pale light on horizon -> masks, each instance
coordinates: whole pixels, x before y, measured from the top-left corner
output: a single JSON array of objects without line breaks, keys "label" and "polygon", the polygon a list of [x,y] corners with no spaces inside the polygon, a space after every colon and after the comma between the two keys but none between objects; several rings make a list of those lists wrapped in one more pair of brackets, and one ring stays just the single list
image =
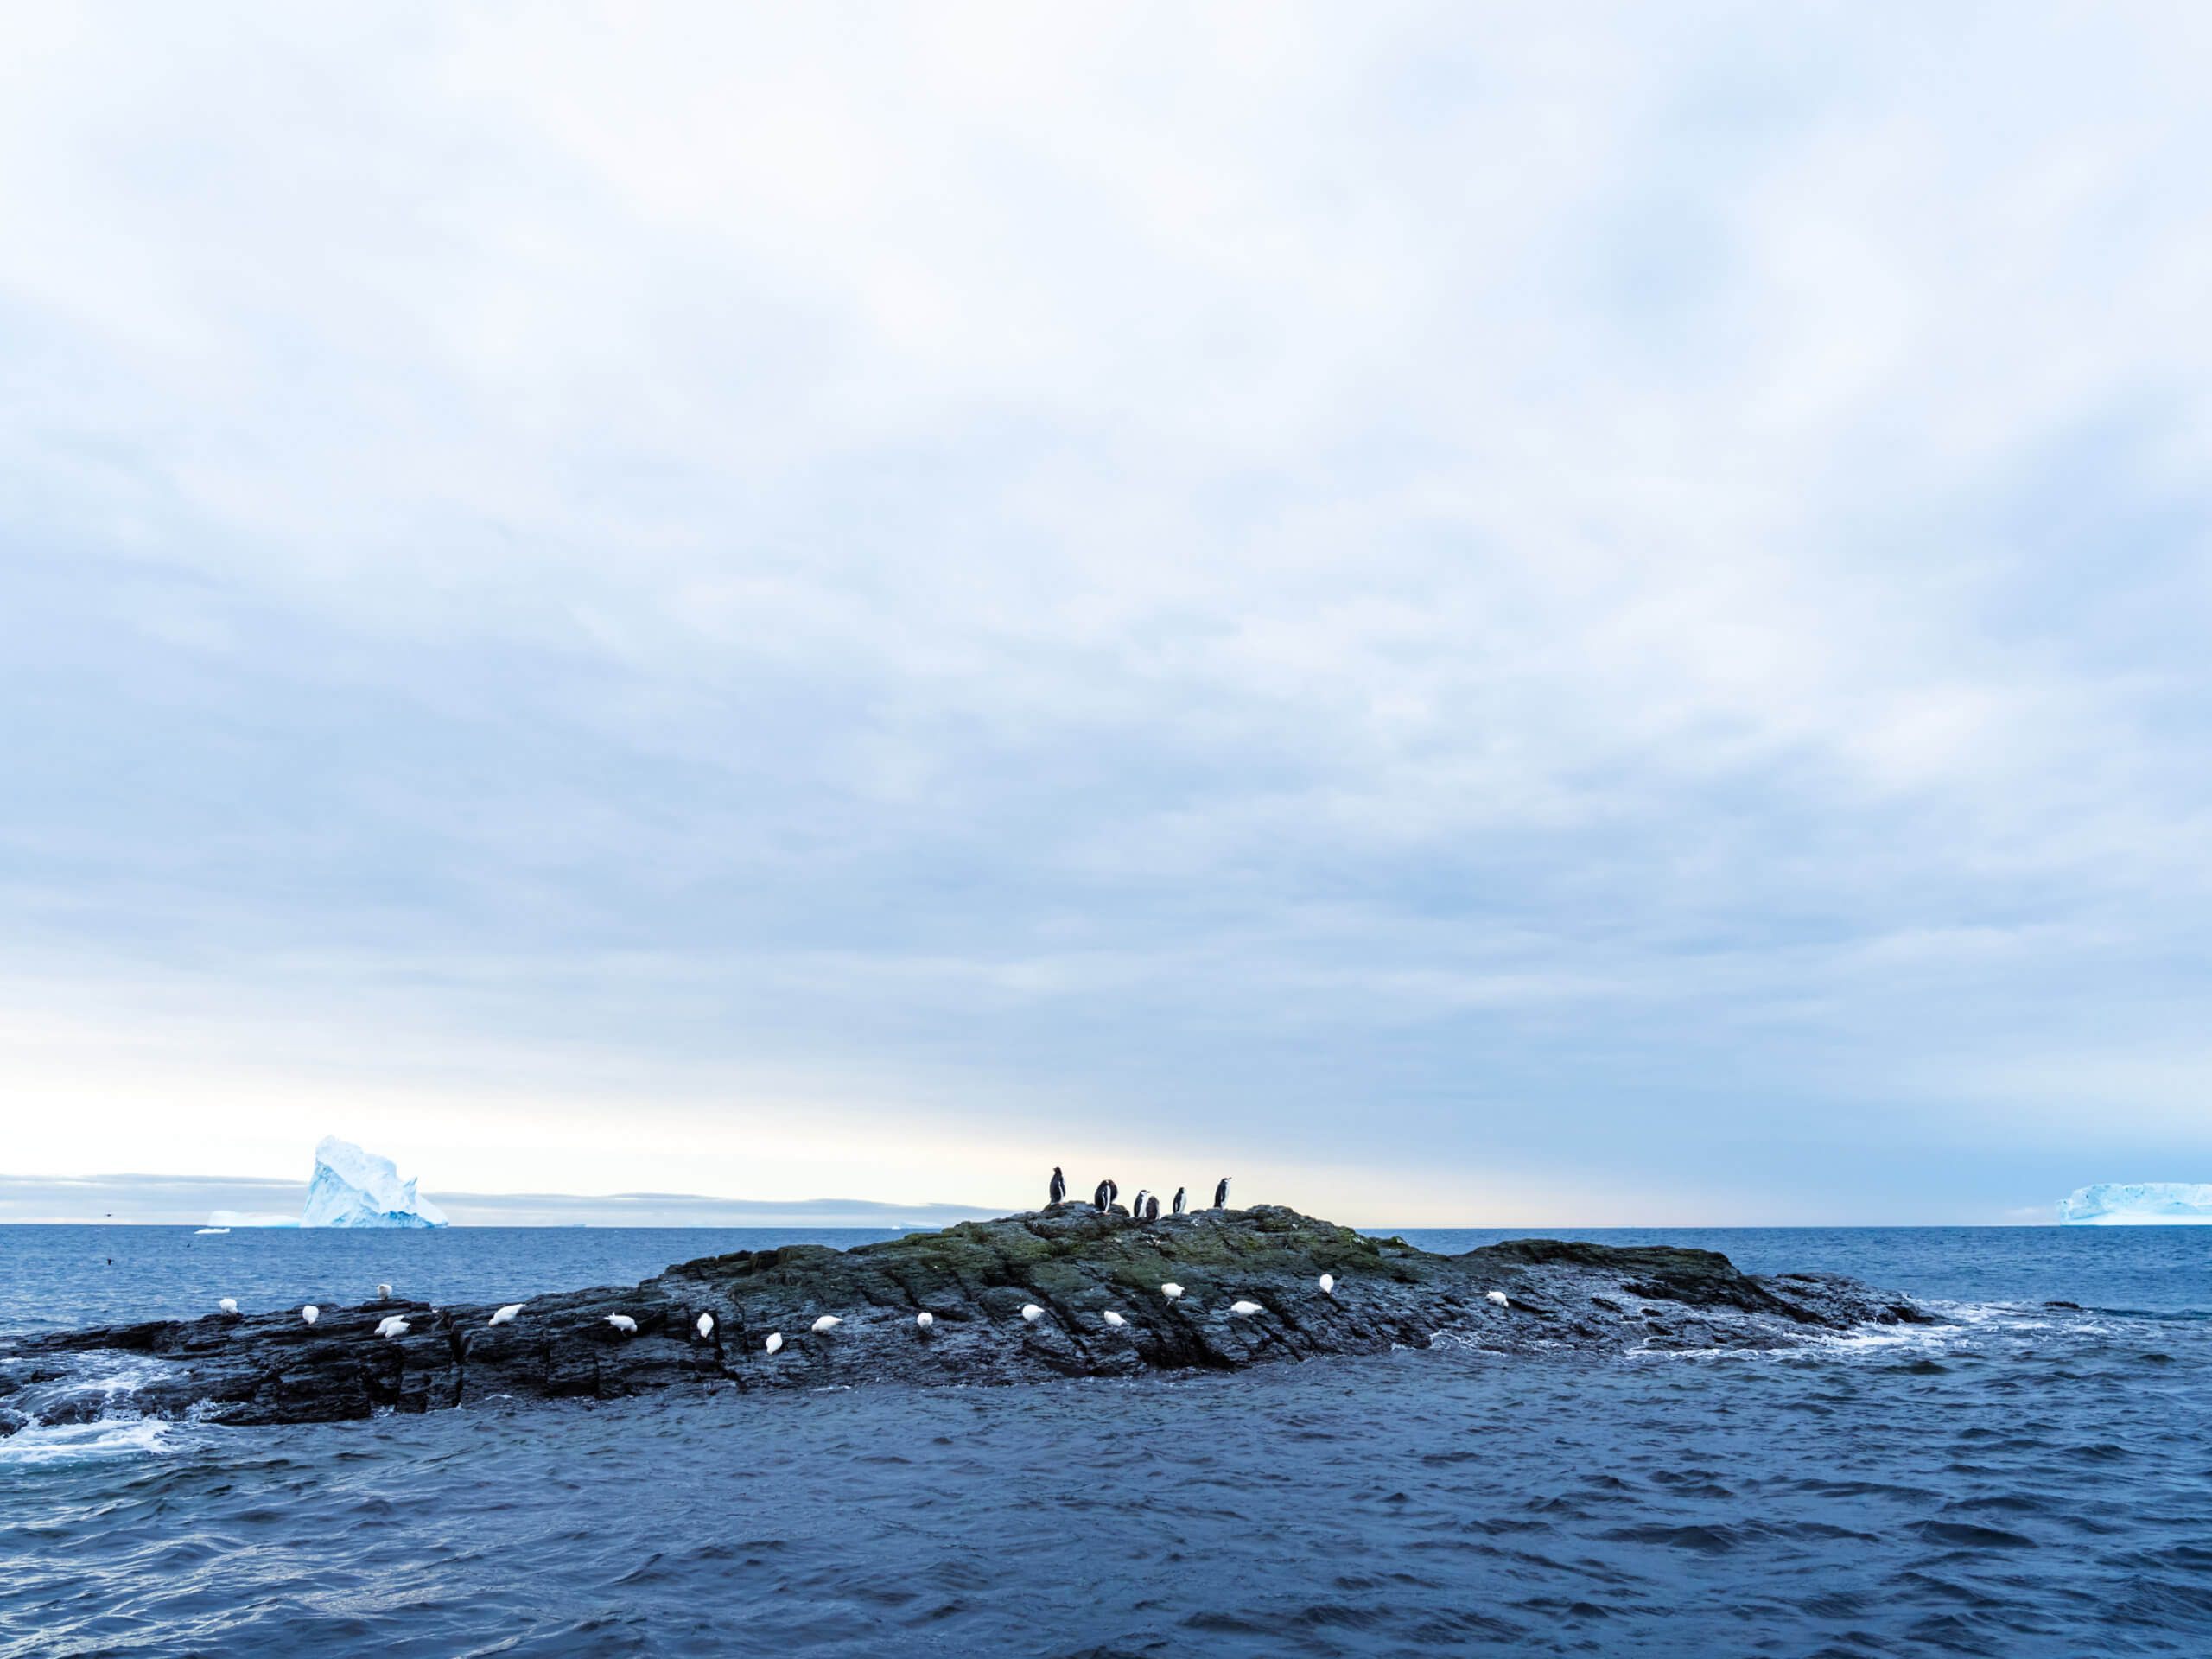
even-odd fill
[{"label": "pale light on horizon", "polygon": [[1267,8],[833,10],[26,13],[0,72],[0,1091],[10,1123],[0,1176],[143,1173],[287,1179],[334,1131],[451,1190],[1033,1204],[1051,1166],[1211,1183],[1366,1224],[1578,1225],[2018,1221],[2085,1183],[2212,1174],[2212,1052],[2202,1040],[2212,515],[2212,111],[2188,14]]}]

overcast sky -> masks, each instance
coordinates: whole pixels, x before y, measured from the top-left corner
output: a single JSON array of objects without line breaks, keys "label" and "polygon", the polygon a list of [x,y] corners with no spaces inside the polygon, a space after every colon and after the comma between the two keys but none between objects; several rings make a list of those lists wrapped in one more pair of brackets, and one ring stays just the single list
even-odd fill
[{"label": "overcast sky", "polygon": [[2202,6],[1091,6],[10,7],[0,85],[0,1171],[304,1177],[316,1138],[346,1134],[438,1189],[1034,1204],[1046,1175],[1210,1187],[1376,1224],[2035,1220],[2085,1181],[2212,1178],[2212,28]]}]

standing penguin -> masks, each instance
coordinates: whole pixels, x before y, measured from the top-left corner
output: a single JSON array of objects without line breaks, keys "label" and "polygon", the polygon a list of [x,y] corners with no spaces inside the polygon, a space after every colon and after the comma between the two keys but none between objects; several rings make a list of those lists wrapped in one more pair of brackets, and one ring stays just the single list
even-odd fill
[{"label": "standing penguin", "polygon": [[1225,1209],[1227,1205],[1230,1179],[1224,1177],[1218,1182],[1214,1196],[1213,1209]]},{"label": "standing penguin", "polygon": [[1143,1220],[1144,1208],[1148,1189],[1139,1189],[1130,1205],[1130,1212],[1132,1219]]},{"label": "standing penguin", "polygon": [[1160,1217],[1160,1207],[1159,1197],[1154,1193],[1147,1198],[1144,1219],[1148,1222],[1155,1221]]},{"label": "standing penguin", "polygon": [[1179,1185],[1173,1198],[1172,1213],[1179,1217],[1186,1212],[1186,1189]]},{"label": "standing penguin", "polygon": [[1092,1203],[1098,1211],[1103,1212],[1107,1210],[1109,1201],[1111,1181],[1102,1180],[1095,1190]]},{"label": "standing penguin", "polygon": [[1055,1205],[1064,1201],[1066,1195],[1066,1185],[1061,1167],[1054,1166],[1051,1179],[1049,1189],[1048,1205]]}]

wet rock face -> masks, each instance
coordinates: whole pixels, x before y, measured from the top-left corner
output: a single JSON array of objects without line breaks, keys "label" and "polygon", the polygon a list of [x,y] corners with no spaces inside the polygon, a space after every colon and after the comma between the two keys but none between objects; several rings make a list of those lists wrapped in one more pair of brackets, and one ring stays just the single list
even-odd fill
[{"label": "wet rock face", "polygon": [[[996,1384],[1169,1369],[1238,1370],[1257,1363],[1427,1346],[1439,1338],[1502,1353],[1783,1346],[1867,1323],[1923,1322],[1910,1302],[1836,1275],[1745,1276],[1715,1252],[1529,1239],[1442,1257],[1272,1205],[1135,1221],[1122,1209],[1065,1202],[1040,1211],[839,1251],[810,1245],[698,1259],[628,1289],[593,1289],[534,1299],[509,1323],[488,1325],[493,1307],[391,1302],[327,1308],[310,1327],[295,1312],[114,1326],[23,1340],[8,1349],[0,1433],[66,1405],[72,1355],[119,1351],[163,1362],[131,1395],[130,1409],[240,1424],[326,1421],[500,1401],[617,1397],[675,1387],[817,1388],[868,1382]],[[378,1338],[377,1324],[396,1312],[410,1323],[405,1336]]]}]

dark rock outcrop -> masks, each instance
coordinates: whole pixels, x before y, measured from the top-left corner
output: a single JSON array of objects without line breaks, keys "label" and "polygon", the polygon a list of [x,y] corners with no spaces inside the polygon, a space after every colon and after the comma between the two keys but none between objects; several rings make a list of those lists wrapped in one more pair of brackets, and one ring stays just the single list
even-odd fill
[{"label": "dark rock outcrop", "polygon": [[[618,1397],[681,1386],[766,1389],[880,1382],[994,1384],[1181,1369],[1233,1370],[1260,1363],[1452,1343],[1502,1353],[1786,1346],[1868,1323],[1925,1322],[1910,1301],[1834,1274],[1748,1277],[1716,1252],[1526,1239],[1445,1257],[1270,1205],[1143,1221],[1066,1202],[1037,1212],[839,1251],[806,1245],[688,1261],[633,1288],[582,1290],[536,1298],[510,1323],[489,1325],[493,1307],[386,1301],[325,1309],[312,1327],[295,1310],[111,1326],[0,1344],[0,1427],[79,1420],[118,1409],[233,1424],[329,1421],[507,1400]],[[88,1361],[132,1363],[126,1398]],[[378,1336],[378,1324],[396,1313],[410,1325],[404,1335]]]}]

